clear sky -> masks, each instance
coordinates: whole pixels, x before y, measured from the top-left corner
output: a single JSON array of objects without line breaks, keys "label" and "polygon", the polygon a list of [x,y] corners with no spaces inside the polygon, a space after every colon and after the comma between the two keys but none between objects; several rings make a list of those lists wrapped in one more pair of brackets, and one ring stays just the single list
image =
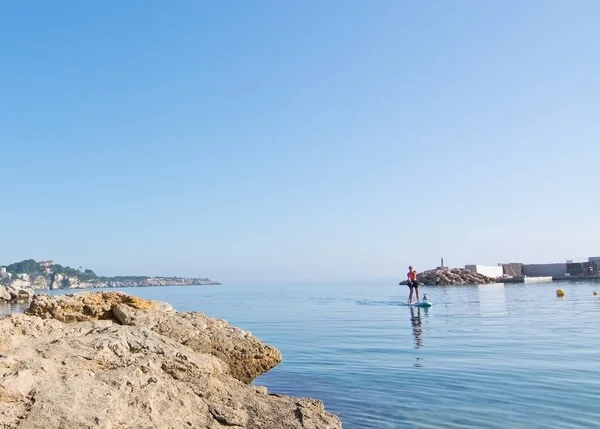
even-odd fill
[{"label": "clear sky", "polygon": [[409,263],[419,270],[435,267],[443,255],[446,265],[546,262],[600,255],[600,1],[356,1],[233,1],[229,2],[121,0],[95,2],[24,0],[0,5],[0,116],[1,264],[26,259],[54,259],[60,264],[94,269],[98,274],[206,276],[222,282],[404,278]]}]

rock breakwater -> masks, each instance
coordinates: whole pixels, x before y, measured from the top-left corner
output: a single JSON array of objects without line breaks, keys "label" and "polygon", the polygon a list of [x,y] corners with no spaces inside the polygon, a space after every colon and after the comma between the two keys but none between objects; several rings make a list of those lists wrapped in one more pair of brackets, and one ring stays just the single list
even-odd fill
[{"label": "rock breakwater", "polygon": [[117,292],[99,292],[52,297],[45,295],[35,296],[25,313],[0,317],[0,427],[25,429],[42,428],[221,428],[226,427],[276,429],[337,429],[342,427],[339,418],[326,411],[320,400],[271,394],[263,387],[251,386],[252,380],[282,362],[280,352],[242,329],[228,325],[226,321],[210,318],[198,312],[179,313],[166,303],[146,300]]},{"label": "rock breakwater", "polygon": [[[420,284],[427,285],[455,285],[482,284],[495,283],[496,279],[491,278],[481,274],[465,269],[456,268],[452,269],[446,268],[423,271],[423,272],[417,274],[417,280]],[[400,283],[406,285],[406,281]]]}]

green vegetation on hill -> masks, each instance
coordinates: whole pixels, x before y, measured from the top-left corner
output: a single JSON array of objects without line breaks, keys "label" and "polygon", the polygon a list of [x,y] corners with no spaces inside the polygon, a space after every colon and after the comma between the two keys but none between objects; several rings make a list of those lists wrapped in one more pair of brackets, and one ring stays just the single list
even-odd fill
[{"label": "green vegetation on hill", "polygon": [[80,269],[75,269],[68,266],[64,267],[59,264],[55,264],[51,270],[56,274],[61,274],[69,277],[73,277],[77,278],[81,281],[90,281],[98,279],[98,276],[91,270],[87,269],[83,271]]},{"label": "green vegetation on hill", "polygon": [[26,274],[30,275],[37,274],[44,274],[44,271],[40,265],[36,261],[32,259],[28,259],[23,261],[11,264],[5,267],[8,272],[14,275],[21,274]]},{"label": "green vegetation on hill", "polygon": [[[7,272],[11,273],[14,277],[20,274],[28,274],[31,278],[42,277],[48,280],[52,280],[54,276],[59,274],[69,278],[76,278],[82,282],[98,282],[102,283],[106,282],[129,283],[141,283],[154,278],[146,276],[122,276],[110,277],[98,276],[90,269],[76,269],[71,267],[58,264],[53,265],[49,274],[39,263],[32,259],[28,259],[20,262],[15,263],[5,266]],[[161,279],[168,280],[181,280],[181,278],[173,277],[161,277]],[[190,279],[196,281],[201,281],[212,282],[206,278],[200,279]],[[8,282],[9,278],[3,278],[0,282]],[[66,278],[62,280],[66,284],[70,283]]]},{"label": "green vegetation on hill", "polygon": [[[6,266],[6,270],[14,276],[21,274],[27,274],[31,276],[40,276],[48,278],[50,276],[39,264],[39,263],[32,259],[22,261]],[[75,269],[68,266],[64,267],[59,264],[55,264],[52,269],[52,272],[56,274],[61,274],[70,277],[75,277],[82,281],[90,281],[98,278],[92,270],[86,269],[85,271],[81,271],[81,269]]]}]

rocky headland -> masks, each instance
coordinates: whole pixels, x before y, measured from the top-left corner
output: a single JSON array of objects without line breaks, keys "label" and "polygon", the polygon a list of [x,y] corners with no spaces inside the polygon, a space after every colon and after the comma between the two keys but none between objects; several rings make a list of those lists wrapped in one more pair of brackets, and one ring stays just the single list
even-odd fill
[{"label": "rocky headland", "polygon": [[47,287],[41,287],[41,289],[81,289],[104,288],[133,287],[179,286],[206,285],[220,285],[220,283],[204,278],[155,277],[145,277],[141,276],[129,277],[100,277],[89,279],[82,279],[75,275],[68,276],[64,274],[54,273],[48,278]]},{"label": "rocky headland", "polygon": [[[496,283],[496,279],[465,269],[456,268],[452,269],[448,268],[442,268],[440,269],[433,269],[417,273],[417,282],[424,285],[457,285],[480,284]],[[407,285],[407,281],[404,281],[399,284]]]},{"label": "rocky headland", "polygon": [[66,289],[82,289],[105,288],[167,286],[217,285],[221,283],[205,278],[165,277],[131,276],[123,276],[109,277],[99,276],[89,269],[77,269],[47,261],[38,262],[30,259],[4,266],[0,266],[0,284],[17,288],[23,288],[43,290]]},{"label": "rocky headland", "polygon": [[13,314],[0,319],[0,427],[25,429],[68,428],[142,429],[155,428],[200,428],[221,429],[225,427],[256,429],[337,429],[343,427],[338,417],[326,411],[322,402],[316,399],[292,397],[270,393],[264,386],[253,386],[251,381],[282,362],[281,353],[244,330],[229,325],[226,321],[210,318],[199,312],[177,313],[169,304],[147,300],[113,291],[56,296],[36,295],[24,314]]}]

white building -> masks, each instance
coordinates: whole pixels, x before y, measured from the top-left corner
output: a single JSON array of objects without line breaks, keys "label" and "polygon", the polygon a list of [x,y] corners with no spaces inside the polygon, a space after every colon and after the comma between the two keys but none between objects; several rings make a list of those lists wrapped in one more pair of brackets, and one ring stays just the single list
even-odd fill
[{"label": "white building", "polygon": [[465,265],[465,269],[469,270],[475,273],[481,274],[491,278],[497,278],[503,275],[503,266],[496,266],[474,265]]},{"label": "white building", "polygon": [[0,268],[0,279],[10,279],[12,276],[12,274],[8,272],[5,266],[1,267]]}]

